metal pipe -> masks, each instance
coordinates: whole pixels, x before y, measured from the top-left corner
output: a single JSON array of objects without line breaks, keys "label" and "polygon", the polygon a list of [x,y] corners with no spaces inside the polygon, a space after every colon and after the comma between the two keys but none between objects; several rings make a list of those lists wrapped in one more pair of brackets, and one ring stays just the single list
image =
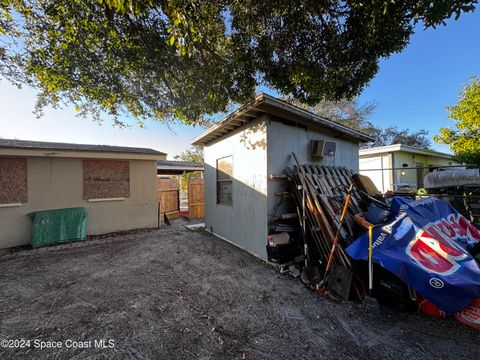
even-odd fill
[{"label": "metal pipe", "polygon": [[423,169],[434,169],[449,168],[474,167],[478,167],[478,165],[466,164],[461,164],[459,165],[435,165],[416,167],[400,167],[386,168],[380,169],[382,168],[374,169],[366,169],[358,170],[362,172],[365,171],[375,171],[390,170],[394,170]]},{"label": "metal pipe", "polygon": [[417,197],[426,198],[430,197],[447,198],[456,198],[460,199],[464,198],[475,199],[480,199],[480,196],[478,195],[469,195],[443,194],[427,194],[425,195],[416,195]]}]

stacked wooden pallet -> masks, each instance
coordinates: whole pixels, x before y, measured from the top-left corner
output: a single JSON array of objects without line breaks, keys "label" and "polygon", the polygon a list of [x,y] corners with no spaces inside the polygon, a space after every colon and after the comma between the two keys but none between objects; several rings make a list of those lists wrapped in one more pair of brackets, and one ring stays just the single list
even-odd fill
[{"label": "stacked wooden pallet", "polygon": [[[340,224],[340,213],[345,202],[348,190],[352,182],[352,171],[343,167],[308,165],[299,164],[297,157],[293,154],[297,166],[293,171],[288,170],[292,193],[296,205],[305,244],[305,255],[311,266],[325,267],[334,242],[337,230],[340,237],[340,243],[335,249],[333,262],[348,269],[353,268],[350,259],[344,250],[356,237],[359,231],[353,220],[353,216],[365,210],[359,195],[354,193],[349,204],[346,220]],[[358,297],[362,295],[361,284],[353,283]]]}]

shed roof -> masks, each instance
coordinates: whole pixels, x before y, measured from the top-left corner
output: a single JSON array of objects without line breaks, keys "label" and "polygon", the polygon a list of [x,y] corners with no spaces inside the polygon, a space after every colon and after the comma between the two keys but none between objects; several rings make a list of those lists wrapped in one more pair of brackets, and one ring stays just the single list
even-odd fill
[{"label": "shed roof", "polygon": [[365,156],[375,155],[385,153],[396,152],[401,151],[416,154],[437,157],[445,159],[452,159],[452,155],[445,153],[432,150],[429,150],[411,146],[402,144],[394,144],[392,145],[376,147],[365,149],[360,150],[359,153],[360,157]]},{"label": "shed roof", "polygon": [[214,125],[191,141],[193,145],[204,145],[214,140],[219,138],[264,114],[270,114],[283,120],[308,126],[316,126],[325,128],[344,137],[363,142],[367,142],[375,140],[371,136],[350,128],[332,120],[319,116],[299,107],[264,93],[260,93],[254,100],[242,106],[222,120]]},{"label": "shed roof", "polygon": [[167,160],[157,160],[157,174],[167,174],[171,175],[178,174],[182,174],[186,172],[200,171],[204,171],[204,164],[200,162],[177,161]]},{"label": "shed roof", "polygon": [[102,152],[125,153],[139,154],[160,155],[167,155],[165,153],[148,148],[127,147],[103,145],[81,144],[68,143],[46,142],[22,140],[10,139],[0,139],[0,148],[19,149],[46,150],[72,151],[91,152]]}]

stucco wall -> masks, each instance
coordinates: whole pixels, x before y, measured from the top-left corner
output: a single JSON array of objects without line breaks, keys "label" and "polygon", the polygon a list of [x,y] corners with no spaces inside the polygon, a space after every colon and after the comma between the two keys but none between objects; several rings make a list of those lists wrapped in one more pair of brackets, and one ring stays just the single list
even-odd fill
[{"label": "stucco wall", "polygon": [[[266,258],[267,214],[267,179],[266,122],[266,115],[249,123],[245,126],[214,142],[205,146],[205,193],[206,199],[205,220],[207,229],[220,236],[236,244],[240,247],[261,258]],[[233,155],[233,174],[232,195],[233,200],[232,207],[216,203],[216,160],[229,155]]]},{"label": "stucco wall", "polygon": [[88,209],[88,216],[87,235],[98,234],[141,228],[157,227],[156,172],[156,161],[150,160],[130,160],[130,197],[119,201],[89,202],[83,199],[83,159],[61,158],[29,157],[27,161],[28,193],[28,202],[17,207],[6,207],[0,208],[0,248],[29,244],[31,235],[31,221],[26,214],[33,211],[72,207],[84,207]]},{"label": "stucco wall", "polygon": [[[268,159],[267,174],[271,174],[276,175],[283,174],[287,167],[293,168],[295,162],[291,154],[294,152],[301,163],[306,163],[333,166],[341,166],[349,168],[357,172],[359,164],[359,158],[358,154],[359,148],[358,142],[334,137],[321,129],[306,129],[289,125],[276,121],[270,121],[267,128],[267,140],[268,146],[267,155]],[[311,158],[310,140],[328,140],[337,142],[335,156],[322,158]],[[269,219],[273,214],[279,198],[275,196],[275,192],[282,191],[288,187],[285,181],[273,180],[269,180],[268,193],[268,209]],[[275,215],[279,215],[284,211],[290,211],[280,206]]]}]

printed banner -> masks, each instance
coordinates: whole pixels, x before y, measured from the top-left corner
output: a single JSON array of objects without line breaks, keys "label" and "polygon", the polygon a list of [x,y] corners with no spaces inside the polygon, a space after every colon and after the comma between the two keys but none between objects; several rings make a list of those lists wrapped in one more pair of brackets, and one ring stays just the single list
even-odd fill
[{"label": "printed banner", "polygon": [[[449,314],[454,314],[480,296],[480,269],[474,258],[467,250],[480,241],[480,232],[466,219],[445,201],[434,198],[427,198],[415,201],[407,198],[395,197],[391,204],[391,216],[385,223],[374,228],[373,235],[373,261],[395,274],[417,291],[421,295]],[[347,248],[347,252],[354,260],[368,260],[368,233],[365,233]]]}]

